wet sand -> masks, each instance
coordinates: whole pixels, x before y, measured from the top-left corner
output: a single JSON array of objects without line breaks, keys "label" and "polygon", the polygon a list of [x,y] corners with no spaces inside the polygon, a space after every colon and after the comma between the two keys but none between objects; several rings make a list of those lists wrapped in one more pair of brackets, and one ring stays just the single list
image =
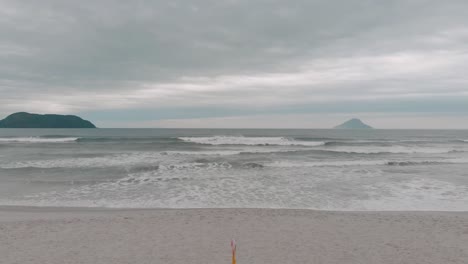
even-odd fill
[{"label": "wet sand", "polygon": [[330,212],[322,211],[277,209],[177,209],[121,210],[60,208],[0,207],[0,263],[5,264],[46,264],[76,264],[80,263],[99,264],[129,264],[165,264],[230,263],[230,238],[236,238],[238,245],[238,264],[264,263],[365,264],[423,264],[468,263],[468,212]]}]

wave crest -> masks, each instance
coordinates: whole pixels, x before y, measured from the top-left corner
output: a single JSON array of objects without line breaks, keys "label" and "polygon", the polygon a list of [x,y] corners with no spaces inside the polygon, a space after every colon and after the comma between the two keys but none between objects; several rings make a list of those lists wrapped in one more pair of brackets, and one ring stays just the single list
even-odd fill
[{"label": "wave crest", "polygon": [[301,162],[289,161],[278,161],[267,165],[269,167],[291,168],[294,167],[342,167],[365,166],[413,166],[430,165],[453,164],[463,164],[468,163],[468,159],[442,159],[440,160],[423,160],[419,161],[385,160],[350,160],[328,161]]},{"label": "wave crest", "polygon": [[5,138],[0,138],[0,143],[65,143],[76,142],[80,138],[74,137],[55,137],[57,138],[51,137],[3,137]]},{"label": "wave crest", "polygon": [[289,146],[320,146],[325,144],[325,142],[319,141],[303,141],[281,137],[256,137],[234,136],[211,136],[209,137],[179,137],[179,139],[183,141],[188,142],[199,144],[212,145],[251,145],[256,146],[266,145]]},{"label": "wave crest", "polygon": [[343,153],[354,154],[413,154],[417,153],[430,154],[442,154],[451,153],[455,151],[459,151],[464,152],[463,150],[457,150],[450,148],[425,147],[409,146],[405,146],[396,145],[392,146],[364,146],[366,147],[359,146],[337,147],[320,149],[326,151]]}]

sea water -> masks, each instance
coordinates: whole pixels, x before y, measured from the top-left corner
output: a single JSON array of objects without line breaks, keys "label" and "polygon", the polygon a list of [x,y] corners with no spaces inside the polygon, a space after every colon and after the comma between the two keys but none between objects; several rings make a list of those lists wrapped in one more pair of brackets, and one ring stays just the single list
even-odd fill
[{"label": "sea water", "polygon": [[295,130],[215,129],[0,129],[0,205],[97,207],[128,208],[299,208],[326,210],[438,210],[449,211],[468,210],[468,130]]}]

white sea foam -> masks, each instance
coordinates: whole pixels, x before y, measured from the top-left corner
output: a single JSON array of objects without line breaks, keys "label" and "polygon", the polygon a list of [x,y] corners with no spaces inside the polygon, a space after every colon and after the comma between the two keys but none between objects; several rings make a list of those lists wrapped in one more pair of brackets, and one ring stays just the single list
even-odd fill
[{"label": "white sea foam", "polygon": [[[162,176],[156,173],[134,175],[116,182],[83,186],[63,192],[45,192],[26,196],[21,199],[0,199],[1,205],[54,206],[105,207],[126,208],[240,208],[258,207],[265,208],[302,208],[324,210],[360,210],[399,211],[403,210],[420,211],[466,211],[468,203],[468,189],[466,185],[459,185],[451,182],[426,178],[413,178],[401,181],[382,181],[382,175],[371,173],[372,177],[364,176],[360,173],[351,175],[339,173],[331,177],[313,177],[299,174],[285,181],[281,178],[269,178],[268,182],[240,174],[235,177],[218,177],[220,171],[215,171],[210,175],[203,173],[193,176],[185,176],[177,170],[175,174]],[[319,168],[319,173],[324,172]]]},{"label": "white sea foam", "polygon": [[457,150],[453,148],[442,147],[438,148],[439,147],[428,147],[406,146],[395,145],[393,146],[350,146],[323,148],[319,148],[322,150],[337,152],[349,153],[372,154],[384,153],[405,154],[421,153],[432,154],[438,154],[449,153]]},{"label": "white sea foam", "polygon": [[399,182],[387,182],[368,186],[370,192],[374,192],[374,198],[359,202],[363,205],[363,210],[375,210],[394,211],[409,210],[432,211],[466,211],[468,202],[468,186],[464,185],[460,185],[445,181],[425,178],[414,178],[407,181]]},{"label": "white sea foam", "polygon": [[414,165],[412,166],[435,164],[433,165],[446,164],[468,164],[468,159],[460,158],[455,158],[453,159],[444,159],[422,160],[412,160],[408,161],[402,160],[350,160],[328,161],[318,161],[312,162],[308,161],[278,161],[268,164],[264,164],[268,167],[290,168],[297,167],[336,167],[359,166],[375,166],[384,165],[403,166],[407,166]]},{"label": "white sea foam", "polygon": [[0,138],[0,143],[62,143],[75,142],[80,138],[74,137],[52,138],[32,137],[6,137],[4,138]]},{"label": "white sea foam", "polygon": [[0,164],[0,168],[6,169],[33,168],[83,168],[123,166],[128,166],[137,164],[148,163],[150,164],[165,158],[166,155],[161,155],[161,153],[155,152],[134,152],[132,153],[119,154],[100,157],[84,158],[70,158],[54,159],[34,160],[13,162]]},{"label": "white sea foam", "polygon": [[[176,164],[195,157],[202,157],[207,156],[211,157],[235,155],[243,153],[243,150],[205,150],[198,151],[175,151],[153,152],[134,152],[110,155],[98,157],[71,158],[51,159],[30,160],[0,163],[0,169],[42,168],[44,169],[51,168],[93,168],[116,167],[129,167],[147,164],[152,165],[159,165],[163,162],[169,164]],[[255,153],[276,152],[280,150],[249,149],[249,153]]]},{"label": "white sea foam", "polygon": [[198,150],[188,151],[190,150],[184,151],[166,151],[162,153],[173,155],[190,155],[195,156],[199,155],[218,156],[226,156],[251,153],[253,154],[256,153],[269,153],[292,152],[297,152],[302,150],[296,149],[290,149],[268,148],[259,148],[252,147],[250,148],[237,149],[227,150]]},{"label": "white sea foam", "polygon": [[157,165],[162,162],[166,162],[172,164],[195,157],[198,157],[213,156],[211,157],[237,155],[243,153],[267,153],[286,152],[292,150],[286,149],[264,149],[252,147],[244,149],[220,150],[168,151],[160,152],[134,152],[97,157],[49,159],[30,160],[11,162],[0,162],[0,169],[42,168],[93,168],[116,167],[127,167],[142,164],[150,164]]},{"label": "white sea foam", "polygon": [[342,161],[320,161],[314,162],[292,161],[279,161],[268,164],[265,166],[272,167],[278,167],[282,168],[297,167],[333,167],[356,166],[364,166],[381,165],[385,165],[389,162],[386,160],[346,160]]},{"label": "white sea foam", "polygon": [[267,145],[290,146],[317,146],[324,145],[326,142],[318,141],[301,141],[287,138],[283,137],[256,137],[234,136],[213,136],[209,137],[179,137],[179,139],[188,142],[210,145]]},{"label": "white sea foam", "polygon": [[195,150],[191,151],[187,150],[188,151],[168,151],[162,152],[163,154],[174,155],[190,155],[194,156],[199,155],[203,156],[206,155],[219,156],[223,156],[236,155],[241,153],[243,151],[239,150],[205,150],[207,151],[199,150]]}]

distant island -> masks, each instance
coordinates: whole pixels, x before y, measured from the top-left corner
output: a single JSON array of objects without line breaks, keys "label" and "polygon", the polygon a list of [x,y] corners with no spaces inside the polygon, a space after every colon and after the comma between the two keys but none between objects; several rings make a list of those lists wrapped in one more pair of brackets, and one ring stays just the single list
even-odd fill
[{"label": "distant island", "polygon": [[10,115],[4,119],[0,121],[0,128],[97,128],[94,124],[77,116],[71,115],[64,115],[48,114],[42,115],[23,112],[19,112]]},{"label": "distant island", "polygon": [[372,129],[374,128],[364,123],[359,119],[355,118],[354,118],[350,120],[349,120],[342,124],[335,127],[333,128],[336,129]]}]

